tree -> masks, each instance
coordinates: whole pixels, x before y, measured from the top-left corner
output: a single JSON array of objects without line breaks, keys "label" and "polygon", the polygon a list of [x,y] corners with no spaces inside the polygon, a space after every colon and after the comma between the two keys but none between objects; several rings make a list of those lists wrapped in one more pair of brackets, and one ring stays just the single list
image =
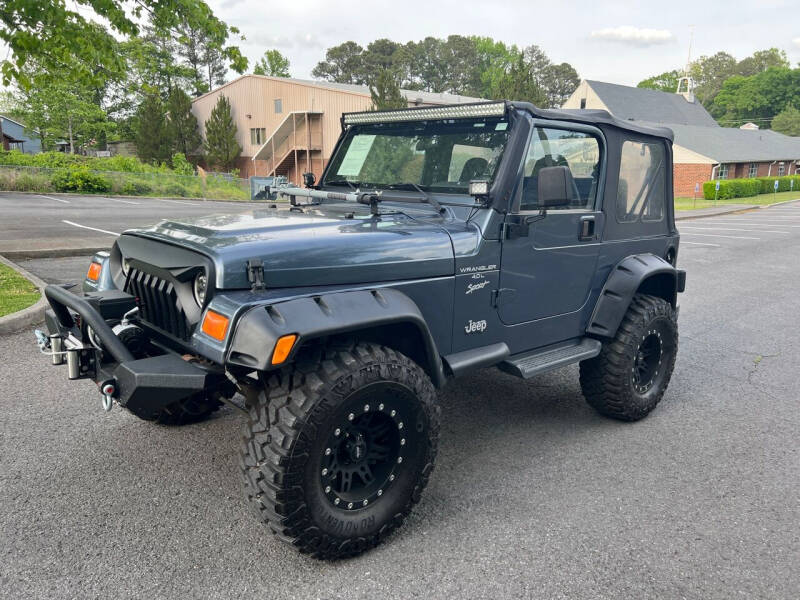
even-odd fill
[{"label": "tree", "polygon": [[171,153],[181,153],[185,156],[197,155],[202,145],[202,139],[199,133],[197,120],[191,111],[192,106],[190,97],[180,88],[174,88],[168,97],[167,108],[166,131]]},{"label": "tree", "polygon": [[385,68],[376,76],[374,85],[369,86],[373,110],[388,110],[408,107],[408,100],[402,95],[400,86],[394,73],[389,68]]},{"label": "tree", "polygon": [[171,154],[170,142],[166,129],[165,109],[157,90],[146,94],[137,111],[137,126],[135,139],[138,157],[145,162],[159,164],[168,160]]},{"label": "tree", "polygon": [[791,105],[787,105],[785,109],[776,115],[772,122],[772,129],[780,133],[790,136],[800,136],[800,110]]},{"label": "tree", "polygon": [[204,149],[206,153],[206,158],[210,166],[219,168],[226,171],[234,167],[237,159],[243,150],[236,140],[237,129],[232,117],[230,102],[224,95],[220,95],[219,99],[205,124],[205,136]]},{"label": "tree", "polygon": [[[72,81],[94,81],[107,78],[111,73],[120,76],[125,73],[125,63],[119,49],[118,37],[133,38],[140,34],[142,18],[147,14],[152,25],[162,31],[175,31],[184,27],[195,28],[204,32],[212,41],[230,67],[237,72],[245,72],[247,60],[236,46],[227,45],[228,36],[239,32],[216,18],[204,0],[175,0],[167,2],[160,0],[74,0],[69,3],[61,1],[4,0],[0,14],[0,40],[9,47],[11,56],[0,61],[0,68],[4,85],[16,80],[23,87],[28,87],[32,82],[25,77],[24,67],[30,60],[36,60],[42,69],[52,74],[58,74]],[[99,27],[92,21],[96,17],[107,23],[107,27]]]},{"label": "tree", "polygon": [[266,50],[263,57],[256,63],[253,73],[257,75],[263,75],[277,77],[290,77],[289,69],[290,63],[288,59],[282,55],[280,51],[276,49]]},{"label": "tree", "polygon": [[797,91],[800,87],[800,68],[794,69],[779,67],[770,67],[765,71],[749,77],[733,76],[727,79],[715,99],[710,112],[725,125],[739,125],[748,121],[754,121],[766,128],[770,128],[770,119],[785,109],[787,105],[796,103]]},{"label": "tree", "polygon": [[638,83],[636,87],[662,91],[671,93],[675,93],[677,90],[678,83],[681,77],[683,77],[683,73],[677,70],[672,70],[646,79]]},{"label": "tree", "polygon": [[765,71],[771,67],[778,67],[789,68],[790,64],[787,58],[785,51],[774,48],[769,48],[771,49],[756,51],[753,55],[742,60],[736,66],[736,74],[744,76],[751,76]]},{"label": "tree", "polygon": [[559,64],[551,64],[546,68],[542,79],[542,83],[547,99],[547,106],[551,108],[556,108],[561,107],[577,88],[580,82],[577,71],[567,62]]},{"label": "tree", "polygon": [[735,74],[737,63],[735,58],[726,52],[719,52],[711,56],[703,56],[690,65],[690,73],[695,85],[694,91],[697,98],[706,108],[710,107],[714,99],[721,89],[725,80]]},{"label": "tree", "polygon": [[84,83],[54,78],[33,62],[29,62],[24,71],[24,77],[32,84],[29,88],[19,87],[12,96],[15,107],[13,112],[21,117],[31,129],[38,130],[44,149],[52,149],[56,141],[63,139],[69,143],[70,153],[75,153],[79,148],[95,144],[97,139],[114,130],[114,124],[109,121],[105,112],[96,101],[94,88]]},{"label": "tree", "polygon": [[313,77],[340,83],[361,84],[365,83],[362,58],[363,48],[352,40],[326,50],[325,60],[317,64],[312,71]]}]

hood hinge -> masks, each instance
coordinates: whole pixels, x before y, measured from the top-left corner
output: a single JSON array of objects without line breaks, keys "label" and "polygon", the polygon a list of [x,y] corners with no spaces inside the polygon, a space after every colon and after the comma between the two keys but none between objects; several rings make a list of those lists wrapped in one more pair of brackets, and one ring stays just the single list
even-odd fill
[{"label": "hood hinge", "polygon": [[249,259],[247,262],[247,270],[248,280],[251,284],[251,288],[253,291],[265,289],[263,261],[260,259]]}]

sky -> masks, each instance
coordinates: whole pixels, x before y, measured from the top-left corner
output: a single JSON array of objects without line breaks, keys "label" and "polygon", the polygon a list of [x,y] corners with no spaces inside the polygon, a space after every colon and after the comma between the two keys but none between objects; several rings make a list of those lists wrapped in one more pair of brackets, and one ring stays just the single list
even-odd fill
[{"label": "sky", "polygon": [[452,34],[488,36],[517,46],[539,45],[554,62],[569,62],[582,77],[632,86],[651,75],[686,66],[691,31],[693,26],[692,58],[725,51],[740,59],[758,50],[775,46],[786,51],[793,68],[800,63],[800,3],[796,0],[675,0],[651,2],[584,0],[519,1],[443,0],[327,0],[294,0],[278,2],[267,0],[206,0],[220,19],[240,29],[247,39],[237,44],[253,63],[268,49],[276,48],[289,58],[291,76],[308,79],[315,64],[324,59],[325,49],[351,39],[364,46],[374,39],[385,37],[399,42],[418,41],[427,36],[444,37]]}]

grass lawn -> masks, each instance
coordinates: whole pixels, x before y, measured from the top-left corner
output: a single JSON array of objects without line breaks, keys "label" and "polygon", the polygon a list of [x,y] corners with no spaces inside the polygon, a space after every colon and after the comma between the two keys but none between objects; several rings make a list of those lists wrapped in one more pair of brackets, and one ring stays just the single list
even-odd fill
[{"label": "grass lawn", "polygon": [[800,199],[800,190],[789,192],[782,192],[775,194],[762,194],[757,196],[731,199],[719,200],[716,203],[712,200],[706,200],[699,197],[696,201],[692,198],[676,197],[674,200],[676,210],[689,210],[734,204],[741,205],[768,205],[789,200]]},{"label": "grass lawn", "polygon": [[39,299],[40,294],[36,286],[20,275],[14,270],[4,264],[0,263],[0,317],[16,312],[34,304]]}]

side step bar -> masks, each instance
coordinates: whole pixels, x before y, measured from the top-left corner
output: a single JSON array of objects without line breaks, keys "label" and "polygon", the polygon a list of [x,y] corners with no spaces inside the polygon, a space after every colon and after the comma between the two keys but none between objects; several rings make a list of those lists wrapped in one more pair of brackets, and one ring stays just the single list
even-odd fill
[{"label": "side step bar", "polygon": [[498,366],[501,370],[525,379],[587,359],[595,357],[600,353],[602,345],[600,341],[589,338],[584,338],[577,343],[567,346],[563,346],[553,349],[547,349],[521,355],[514,356],[505,361],[501,362]]}]

